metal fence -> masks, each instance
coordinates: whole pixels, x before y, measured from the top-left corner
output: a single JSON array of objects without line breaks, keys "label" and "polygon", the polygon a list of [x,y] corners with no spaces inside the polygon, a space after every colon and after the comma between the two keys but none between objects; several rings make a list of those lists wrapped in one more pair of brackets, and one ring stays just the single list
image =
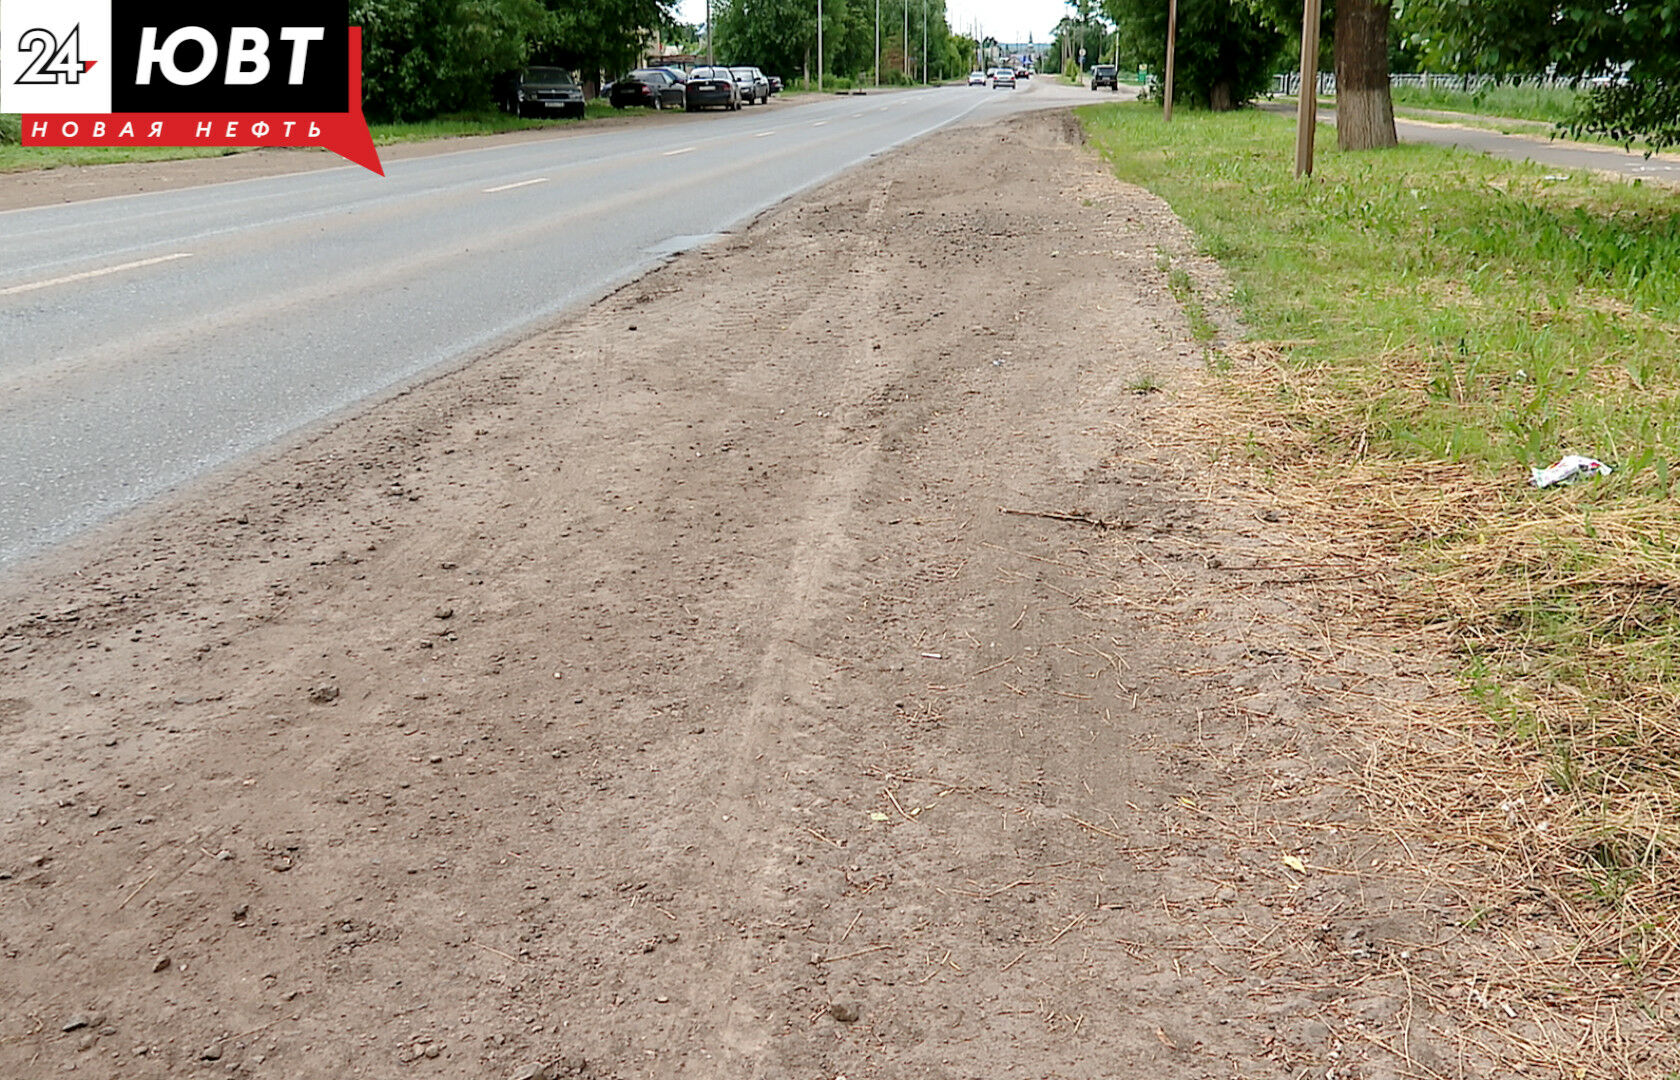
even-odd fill
[{"label": "metal fence", "polygon": [[[1428,89],[1456,90],[1464,92],[1474,92],[1498,81],[1494,76],[1482,74],[1468,75],[1431,73],[1395,73],[1390,75],[1391,87],[1407,86]],[[1274,75],[1271,94],[1293,96],[1299,92],[1300,80],[1299,71]],[[1336,79],[1334,73],[1320,72],[1318,76],[1318,95],[1333,96],[1336,92]],[[1574,84],[1566,80],[1543,78],[1521,80],[1520,86],[1568,87]]]}]

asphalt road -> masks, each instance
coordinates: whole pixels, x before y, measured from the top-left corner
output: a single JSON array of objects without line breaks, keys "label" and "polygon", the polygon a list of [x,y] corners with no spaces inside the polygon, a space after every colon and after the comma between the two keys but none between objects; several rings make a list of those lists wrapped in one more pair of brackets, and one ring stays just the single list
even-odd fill
[{"label": "asphalt road", "polygon": [[1615,147],[1549,140],[1543,137],[1508,135],[1494,131],[1396,119],[1396,130],[1401,140],[1451,146],[1500,158],[1531,161],[1563,169],[1593,170],[1680,185],[1680,159],[1647,157],[1641,152],[1628,152]]},{"label": "asphalt road", "polygon": [[[1680,185],[1680,159],[1669,157],[1646,157],[1641,151],[1628,152],[1612,146],[1553,140],[1543,136],[1511,135],[1491,130],[1396,118],[1396,132],[1401,141],[1442,145],[1510,160],[1524,160],[1558,168],[1588,170]],[[1295,115],[1295,104],[1272,103],[1259,106],[1269,111]],[[1317,115],[1322,123],[1334,125],[1336,118],[1335,109],[1321,107]]]},{"label": "asphalt road", "polygon": [[682,121],[390,162],[385,179],[354,167],[0,213],[0,425],[8,450],[0,464],[0,573],[130,508],[375,397],[509,341],[855,163],[951,123],[1092,99],[1088,92],[1036,80],[1013,92],[953,87],[824,99],[681,117]]}]

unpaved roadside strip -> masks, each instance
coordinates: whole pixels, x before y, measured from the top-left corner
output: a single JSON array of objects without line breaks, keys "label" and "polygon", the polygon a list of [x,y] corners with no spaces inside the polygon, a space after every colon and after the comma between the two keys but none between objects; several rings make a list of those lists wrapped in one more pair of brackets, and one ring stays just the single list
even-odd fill
[{"label": "unpaved roadside strip", "polygon": [[[513,1075],[522,1068],[607,1077],[1292,1077],[1307,1075],[1484,1075],[1485,1024],[1527,1004],[1464,954],[1468,910],[1395,839],[1371,829],[1358,794],[1364,754],[1345,714],[1438,694],[1429,660],[1331,621],[1346,604],[1347,571],[1293,556],[1290,513],[1214,474],[1186,429],[1222,418],[1193,408],[1205,361],[1167,285],[1161,254],[1194,261],[1192,241],[1160,201],[1117,182],[1081,149],[1071,116],[1040,114],[941,132],[862,167],[510,349],[381,404],[248,470],[193,489],[35,568],[0,597],[0,1076],[94,1072],[169,1079],[230,1068],[288,1076]],[[1443,1004],[1469,970],[1493,1012],[1466,1017]]]}]

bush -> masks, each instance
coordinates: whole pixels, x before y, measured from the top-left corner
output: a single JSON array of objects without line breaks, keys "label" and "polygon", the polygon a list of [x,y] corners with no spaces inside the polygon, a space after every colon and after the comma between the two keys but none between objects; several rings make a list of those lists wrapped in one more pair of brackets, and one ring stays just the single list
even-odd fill
[{"label": "bush", "polygon": [[21,116],[13,114],[2,114],[0,118],[0,145],[16,145],[21,143]]}]

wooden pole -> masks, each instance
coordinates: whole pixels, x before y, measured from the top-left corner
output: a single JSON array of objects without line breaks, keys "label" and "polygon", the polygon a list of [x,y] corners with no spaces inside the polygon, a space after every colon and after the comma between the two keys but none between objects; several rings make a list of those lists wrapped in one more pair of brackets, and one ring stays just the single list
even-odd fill
[{"label": "wooden pole", "polygon": [[1301,46],[1301,69],[1298,102],[1298,116],[1295,169],[1295,177],[1311,176],[1313,170],[1316,127],[1319,38],[1321,15],[1321,0],[1304,0]]},{"label": "wooden pole", "polygon": [[1165,69],[1163,117],[1165,122],[1170,122],[1172,118],[1174,87],[1175,58],[1177,27],[1177,0],[1169,0],[1169,15]]}]

